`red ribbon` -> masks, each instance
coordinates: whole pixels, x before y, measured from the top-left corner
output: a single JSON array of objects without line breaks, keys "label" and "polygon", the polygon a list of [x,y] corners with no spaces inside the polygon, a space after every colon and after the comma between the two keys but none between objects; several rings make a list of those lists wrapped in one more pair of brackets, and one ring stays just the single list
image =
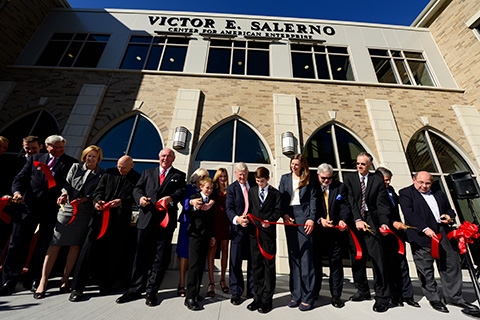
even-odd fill
[{"label": "red ribbon", "polygon": [[478,232],[478,226],[467,221],[464,221],[462,225],[460,225],[458,229],[452,231],[447,234],[448,239],[454,238],[458,240],[458,247],[461,254],[467,253],[466,243],[473,243],[473,240],[471,238],[475,239],[480,237],[480,235]]},{"label": "red ribbon", "polygon": [[101,238],[105,233],[107,229],[108,225],[110,212],[111,202],[106,202],[108,203],[103,204],[102,208],[103,212],[103,217],[101,230],[99,235],[97,238],[97,240]]},{"label": "red ribbon", "polygon": [[162,227],[166,228],[169,222],[169,217],[167,207],[167,205],[164,199],[160,199],[155,205],[156,209],[161,212],[161,211],[165,211],[166,213],[164,218],[160,224]]},{"label": "red ribbon", "polygon": [[35,166],[36,167],[40,166],[41,170],[42,170],[46,177],[50,188],[54,187],[56,184],[55,180],[49,166],[48,165],[41,162],[35,161],[33,161],[33,162]]},{"label": "red ribbon", "polygon": [[65,225],[68,225],[74,221],[72,220],[74,220],[77,213],[79,203],[77,202],[80,202],[76,199],[72,201],[71,200],[70,205],[73,207],[74,211],[73,209],[73,214],[71,220]]},{"label": "red ribbon", "polygon": [[441,234],[439,233],[435,235],[438,237],[432,237],[431,249],[431,253],[432,257],[436,259],[440,259],[439,254],[439,243],[442,238]]},{"label": "red ribbon", "polygon": [[385,233],[392,234],[397,238],[399,247],[398,253],[402,255],[406,254],[405,253],[405,248],[403,242],[398,236],[397,234],[392,231],[393,230],[380,228],[379,229],[381,233]]},{"label": "red ribbon", "polygon": [[0,198],[0,219],[4,221],[7,225],[10,223],[11,219],[11,217],[2,210],[6,207],[6,206],[10,204],[10,198],[8,197],[3,197],[5,198]]},{"label": "red ribbon", "polygon": [[253,224],[255,225],[256,229],[256,233],[258,245],[260,251],[264,257],[270,260],[275,256],[267,253],[261,246],[259,236],[259,230],[257,225],[255,224],[254,219],[255,217],[255,219],[265,223],[270,223],[262,220],[258,218],[253,216],[252,214],[248,214],[247,217],[249,217]]},{"label": "red ribbon", "polygon": [[[354,233],[350,228],[346,227],[349,230],[355,245],[356,249],[356,257],[355,259],[359,260],[361,259],[363,254],[362,251],[361,247]],[[341,229],[341,227],[339,226],[335,226],[335,228]]]}]

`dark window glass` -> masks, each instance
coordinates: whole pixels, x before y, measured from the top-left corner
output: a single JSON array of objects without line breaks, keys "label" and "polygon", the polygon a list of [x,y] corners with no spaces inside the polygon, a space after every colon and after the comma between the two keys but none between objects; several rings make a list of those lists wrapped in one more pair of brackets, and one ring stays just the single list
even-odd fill
[{"label": "dark window glass", "polygon": [[187,50],[189,48],[185,47],[167,46],[165,50],[164,57],[161,65],[160,70],[171,71],[183,71]]},{"label": "dark window glass", "polygon": [[355,80],[353,74],[352,67],[351,69],[350,61],[348,56],[329,55],[332,72],[333,79],[338,80],[346,80],[353,81]]},{"label": "dark window glass", "polygon": [[74,36],[74,40],[83,41],[88,38],[87,37],[88,34],[84,33],[79,33],[81,34],[77,34]]},{"label": "dark window glass", "polygon": [[391,50],[391,55],[394,57],[402,57],[401,52],[402,51]]},{"label": "dark window glass", "polygon": [[130,149],[128,154],[135,159],[152,159],[157,160],[159,153],[162,148],[162,143],[159,135],[156,129],[150,121],[143,117],[139,117],[132,140]]},{"label": "dark window glass", "polygon": [[330,164],[334,167],[339,167],[336,163],[333,144],[332,140],[331,125],[329,125],[319,130],[312,138],[311,138],[306,146],[304,154],[307,160],[310,167],[318,167],[322,163],[326,163]]},{"label": "dark window glass", "polygon": [[410,77],[409,79],[408,73],[405,67],[405,61],[402,59],[403,60],[397,59],[394,60],[397,70],[401,79],[401,83],[404,84],[411,84]]},{"label": "dark window glass", "polygon": [[315,46],[313,47],[315,52],[325,53],[326,50],[324,46]]},{"label": "dark window glass", "polygon": [[427,171],[431,173],[435,173],[439,171],[435,167],[431,153],[426,141],[425,137],[425,133],[422,131],[413,136],[408,145],[406,155],[409,166],[411,172]]},{"label": "dark window glass", "polygon": [[250,43],[249,41],[248,47],[251,48],[268,49],[269,49],[270,42],[263,42],[251,41]]},{"label": "dark window glass", "polygon": [[313,67],[312,54],[308,53],[302,53],[292,52],[292,61],[293,73],[293,77],[298,78],[309,78],[313,79],[315,76]]},{"label": "dark window glass", "polygon": [[295,44],[291,44],[291,50],[298,51],[309,51],[309,53],[312,49],[312,46],[308,45]]},{"label": "dark window glass", "polygon": [[434,133],[430,131],[429,134],[432,144],[443,172],[446,173],[451,173],[459,171],[468,171],[473,174],[468,165],[463,159],[457,151],[453,148],[445,141]]},{"label": "dark window glass", "polygon": [[211,48],[210,47],[206,73],[213,73],[230,74],[230,57],[231,53],[230,49]]},{"label": "dark window glass", "polygon": [[161,57],[163,50],[164,46],[153,46],[151,49],[146,67],[145,68],[145,69],[150,70],[158,70],[158,68]]},{"label": "dark window glass", "polygon": [[107,42],[109,40],[109,36],[107,35],[94,35],[90,34],[88,38],[88,41],[94,41]]},{"label": "dark window glass", "polygon": [[382,83],[397,83],[391,63],[391,59],[377,58],[373,58],[372,56],[372,61],[376,74],[378,81]]},{"label": "dark window glass", "polygon": [[370,55],[381,56],[389,56],[389,55],[387,50],[375,49],[369,49],[368,48]]},{"label": "dark window glass", "polygon": [[434,86],[433,80],[432,79],[427,69],[426,63],[425,62],[417,61],[408,61],[408,63],[412,72],[413,76],[415,80],[418,85],[433,86]]},{"label": "dark window glass", "polygon": [[270,160],[266,149],[263,143],[253,131],[248,126],[241,122],[237,121],[236,143],[235,158],[235,162],[257,163],[266,164],[270,164]]},{"label": "dark window glass", "polygon": [[144,45],[129,45],[126,53],[122,63],[120,67],[122,69],[127,69],[140,70],[143,68],[149,47]]},{"label": "dark window glass", "polygon": [[347,48],[341,47],[327,47],[328,51],[328,53],[333,53],[348,54],[348,52]]},{"label": "dark window glass", "polygon": [[338,150],[340,161],[341,168],[346,169],[356,169],[356,160],[359,153],[366,151],[360,143],[349,133],[336,125],[335,130]]},{"label": "dark window glass", "polygon": [[106,43],[90,43],[86,42],[78,58],[75,63],[74,67],[84,67],[95,68],[97,65],[105,48]]},{"label": "dark window glass", "polygon": [[326,55],[322,54],[316,54],[315,56],[317,72],[317,78],[320,79],[330,79],[330,75],[329,73],[328,66],[326,58]]},{"label": "dark window glass", "polygon": [[65,53],[62,60],[59,65],[59,66],[66,67],[71,67],[73,63],[77,57],[77,55],[81,48],[83,44],[83,42],[72,42]]},{"label": "dark window glass", "polygon": [[[210,46],[216,46],[231,47],[232,45],[232,41],[230,40],[220,40],[212,39],[210,42]],[[243,42],[238,42],[241,43]]]},{"label": "dark window glass", "polygon": [[405,57],[408,58],[423,59],[423,57],[422,53],[410,52],[404,52]]},{"label": "dark window glass", "polygon": [[243,50],[235,49],[233,54],[232,73],[233,74],[239,74],[244,75],[245,73],[245,50]]},{"label": "dark window glass", "polygon": [[168,37],[167,40],[168,44],[181,44],[188,45],[190,40],[189,38],[179,37]]},{"label": "dark window glass", "polygon": [[69,42],[65,42],[51,41],[47,46],[39,58],[36,63],[37,66],[56,66],[63,55],[65,51],[69,44]]},{"label": "dark window glass", "polygon": [[[147,162],[143,162],[135,161],[135,166],[134,168],[137,172],[142,173],[144,170],[149,169],[154,167],[158,167],[159,165],[158,161],[155,163]],[[158,155],[157,158],[158,160]]]},{"label": "dark window glass", "polygon": [[248,58],[247,75],[254,75],[269,76],[269,51],[264,51],[248,50]]},{"label": "dark window glass", "polygon": [[131,117],[123,121],[116,125],[105,134],[98,143],[97,145],[102,149],[104,158],[108,158],[117,159],[127,153],[127,149],[131,134],[135,121],[135,117]]},{"label": "dark window glass", "polygon": [[245,48],[246,48],[246,41],[234,41],[233,43],[234,47]]},{"label": "dark window glass", "polygon": [[196,158],[197,161],[215,161],[232,162],[233,134],[234,123],[235,122],[231,121],[219,127],[207,137],[208,138],[204,141]]},{"label": "dark window glass", "polygon": [[72,33],[56,33],[54,34],[53,34],[51,39],[54,40],[71,40],[74,34]]},{"label": "dark window glass", "polygon": [[154,37],[153,43],[156,44],[163,44],[165,43],[167,38],[165,37]]},{"label": "dark window glass", "polygon": [[152,40],[152,37],[150,36],[132,36],[130,40],[131,43],[143,43],[150,44]]}]

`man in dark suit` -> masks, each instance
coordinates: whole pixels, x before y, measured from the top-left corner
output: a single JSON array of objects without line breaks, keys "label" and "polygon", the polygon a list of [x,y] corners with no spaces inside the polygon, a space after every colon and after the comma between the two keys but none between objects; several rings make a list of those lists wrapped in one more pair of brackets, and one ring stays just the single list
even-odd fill
[{"label": "man in dark suit", "polygon": [[[29,272],[35,286],[36,280],[40,278],[43,260],[51,240],[58,210],[56,200],[60,194],[70,167],[78,161],[64,153],[66,140],[62,136],[54,135],[48,137],[45,142],[48,153],[35,154],[28,159],[26,164],[14,179],[12,186],[13,200],[18,201],[24,201],[26,210],[21,215],[18,220],[14,222],[13,229],[2,271],[2,280],[3,284],[0,290],[0,295],[8,295],[13,291],[19,278],[27,256],[30,242],[38,225],[37,243],[29,267]],[[53,176],[56,185],[49,188],[48,176]],[[40,165],[36,166],[35,161],[45,165],[44,169]],[[43,170],[51,171],[51,175],[46,175]]]},{"label": "man in dark suit", "polygon": [[370,174],[369,170],[372,164],[373,158],[370,154],[363,152],[357,156],[357,172],[345,175],[344,183],[348,190],[348,199],[353,218],[355,225],[353,229],[360,244],[363,254],[360,260],[355,259],[355,254],[352,254],[352,268],[354,281],[357,288],[357,293],[350,298],[353,301],[363,301],[371,298],[368,285],[366,271],[366,256],[368,255],[372,260],[374,276],[375,302],[373,309],[376,312],[383,312],[387,311],[390,298],[388,279],[386,274],[387,270],[385,262],[383,236],[380,230],[389,229],[390,210],[388,198],[382,176],[378,174]]},{"label": "man in dark suit", "polygon": [[[134,198],[140,208],[137,224],[138,233],[137,238],[137,247],[133,266],[132,279],[130,289],[117,299],[116,303],[124,303],[138,298],[146,290],[146,306],[157,306],[157,293],[171,259],[172,239],[173,233],[177,223],[177,204],[184,199],[186,192],[186,174],[172,167],[176,155],[172,149],[162,149],[159,155],[160,166],[148,169],[143,172],[133,192]],[[152,246],[155,246],[155,255],[150,275],[148,275]],[[156,204],[160,201],[165,202],[168,212],[156,209]],[[166,213],[168,216],[168,224],[160,225],[167,221]]]},{"label": "man in dark suit", "polygon": [[242,260],[247,258],[247,296],[253,296],[253,275],[250,254],[250,245],[248,232],[245,228],[248,224],[248,219],[246,215],[248,211],[248,191],[250,188],[248,181],[248,168],[245,163],[241,162],[235,165],[235,173],[237,180],[226,188],[226,212],[231,224],[230,232],[231,238],[230,260],[229,273],[230,290],[232,295],[231,300],[231,304],[238,305],[242,302],[241,297],[245,289],[242,268]]},{"label": "man in dark suit", "polygon": [[[275,265],[276,241],[276,226],[267,222],[276,222],[283,214],[281,208],[281,199],[279,191],[269,184],[270,177],[268,168],[263,167],[259,167],[255,172],[256,185],[249,189],[249,207],[248,212],[265,222],[261,222],[254,220],[248,225],[248,229],[250,236],[250,243],[252,264],[254,283],[254,301],[246,307],[251,311],[257,310],[261,313],[268,313],[272,308],[272,302],[276,282]],[[260,250],[260,246],[266,254],[272,255],[271,259],[264,256]],[[258,240],[257,237],[257,229],[258,231]]]},{"label": "man in dark suit", "polygon": [[[388,236],[385,242],[386,244],[386,252],[389,271],[390,269],[390,283],[391,301],[394,306],[404,306],[403,302],[404,302],[413,307],[421,307],[413,298],[413,288],[410,276],[408,264],[405,254],[398,254],[398,241],[396,237]],[[387,193],[389,197],[390,201],[389,203],[391,211],[391,230],[400,238],[404,245],[405,245],[406,236],[405,231],[407,228],[400,218],[399,205],[399,198],[394,189],[390,184],[393,174],[389,169],[382,167],[378,167],[376,173],[381,174],[383,177]]]},{"label": "man in dark suit", "polygon": [[[343,266],[341,254],[343,249],[348,247],[348,233],[344,232],[347,226],[346,222],[350,216],[350,212],[345,185],[338,181],[333,181],[333,167],[323,162],[318,168],[317,172],[318,180],[320,185],[317,189],[317,213],[320,217],[317,222],[324,228],[316,228],[314,231],[314,249],[316,253],[314,256],[314,262],[316,278],[316,293],[320,292],[321,283],[323,274],[322,269],[322,252],[327,253],[329,260],[329,267],[330,271],[329,282],[331,297],[331,304],[335,307],[342,308],[345,304],[341,299],[344,277]],[[339,225],[339,230],[332,228]]]},{"label": "man in dark suit", "polygon": [[[92,253],[96,251],[100,260],[95,263],[100,267],[100,277],[102,281],[100,285],[100,294],[104,295],[109,293],[114,282],[121,279],[122,262],[124,255],[126,235],[130,224],[133,204],[133,190],[141,175],[133,169],[134,165],[132,158],[126,155],[118,160],[116,168],[107,169],[99,182],[93,195],[93,200],[97,211],[94,215],[85,241],[76,264],[72,285],[73,290],[68,300],[74,302],[81,301],[86,283],[88,279],[92,262]],[[101,232],[102,226],[105,222],[103,212],[103,205],[109,201],[110,205],[107,228],[102,238],[97,240]]]},{"label": "man in dark suit", "polygon": [[[414,175],[413,184],[400,190],[399,195],[400,204],[405,218],[406,224],[417,229],[407,229],[407,240],[411,245],[414,260],[421,283],[422,292],[435,310],[447,313],[448,309],[441,300],[441,295],[434,277],[434,260],[437,263],[442,283],[443,295],[447,303],[469,309],[479,309],[475,306],[465,302],[462,296],[462,280],[461,269],[458,256],[447,237],[449,231],[448,225],[455,217],[455,213],[452,209],[446,196],[441,190],[431,191],[433,180],[429,172],[421,171]],[[438,233],[442,236],[439,245],[439,260],[435,260],[432,256],[432,238],[439,239]]]}]

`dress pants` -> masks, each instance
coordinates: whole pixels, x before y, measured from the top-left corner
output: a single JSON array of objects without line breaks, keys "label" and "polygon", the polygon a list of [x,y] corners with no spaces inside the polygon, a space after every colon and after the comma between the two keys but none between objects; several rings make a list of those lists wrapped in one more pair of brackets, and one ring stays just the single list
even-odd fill
[{"label": "dress pants", "polygon": [[[250,250],[250,240],[245,227],[242,234],[238,233],[233,229],[231,233],[230,257],[229,270],[229,277],[230,291],[232,295],[242,295],[245,289],[242,265],[243,260],[247,258],[247,294],[253,294],[253,275]],[[233,226],[230,228],[244,228],[240,226]]]},{"label": "dress pants", "polygon": [[[254,301],[258,301],[263,305],[272,305],[273,295],[275,290],[276,280],[275,259],[275,255],[272,259],[268,259],[263,256],[260,250],[256,235],[251,235],[250,238],[252,261],[254,284]],[[266,253],[274,255],[276,254],[276,243],[275,239],[271,240],[264,240],[260,238],[260,244]]]},{"label": "dress pants", "polygon": [[[397,238],[392,235],[388,235],[386,241],[386,248],[388,260],[388,266],[390,277],[390,288],[391,296],[397,298],[412,298],[414,293],[409,271],[408,263],[405,254],[403,255],[398,253],[398,247],[399,247]],[[402,240],[405,247],[405,241]]]},{"label": "dress pants", "polygon": [[462,278],[461,269],[457,252],[453,248],[447,237],[448,227],[440,225],[440,231],[442,238],[439,247],[439,252],[440,260],[435,260],[431,255],[431,247],[423,247],[413,244],[411,245],[414,260],[421,283],[422,292],[429,301],[438,301],[442,299],[434,277],[434,269],[433,264],[436,261],[442,284],[443,294],[447,302],[464,303],[465,301],[462,296]]},{"label": "dress pants", "polygon": [[358,230],[353,226],[352,227],[360,245],[363,253],[360,260],[355,259],[356,251],[354,250],[355,246],[351,238],[351,256],[353,277],[355,285],[360,293],[365,294],[369,292],[369,288],[366,270],[366,260],[368,255],[371,260],[373,269],[374,279],[375,300],[383,305],[387,304],[390,298],[389,280],[386,259],[384,242],[385,240],[384,236],[380,234],[376,225],[367,211],[366,216],[366,222],[374,231],[373,236],[370,232],[366,231],[365,232]]},{"label": "dress pants", "polygon": [[[289,281],[289,285],[291,293],[291,300],[312,305],[314,301],[315,273],[313,262],[313,239],[312,234],[308,235],[305,233],[304,226],[287,226],[285,228],[289,259],[290,274]],[[293,206],[293,217],[296,224],[304,224],[306,219],[301,207],[302,206]]]},{"label": "dress pants", "polygon": [[195,299],[199,294],[203,276],[205,269],[206,259],[208,252],[210,237],[193,237],[193,236],[189,238],[189,263],[187,276],[187,280],[186,299]]},{"label": "dress pants", "polygon": [[[155,226],[152,220],[145,229],[139,229],[137,236],[137,247],[133,265],[132,278],[130,290],[136,293],[141,293],[145,290],[147,294],[156,294],[158,291],[166,270],[167,269],[171,259],[173,228],[164,228],[157,224]],[[152,249],[152,245],[154,252],[154,260],[152,265],[150,264]],[[148,276],[148,271],[151,265],[151,271],[150,276]]]}]

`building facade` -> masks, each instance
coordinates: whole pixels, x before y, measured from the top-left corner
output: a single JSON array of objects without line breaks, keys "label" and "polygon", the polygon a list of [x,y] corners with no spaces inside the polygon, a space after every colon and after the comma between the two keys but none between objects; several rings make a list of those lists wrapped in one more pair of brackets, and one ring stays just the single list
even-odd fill
[{"label": "building facade", "polygon": [[[233,165],[239,161],[246,162],[252,172],[259,166],[266,166],[272,173],[271,185],[278,186],[282,174],[289,172],[290,154],[305,153],[313,173],[321,162],[333,164],[337,178],[342,180],[345,173],[355,171],[356,154],[368,150],[374,157],[374,167],[385,166],[394,172],[393,184],[397,189],[411,184],[411,174],[422,169],[431,172],[460,214],[460,220],[471,218],[465,201],[456,198],[447,175],[456,171],[469,171],[476,182],[480,169],[480,131],[474,68],[465,76],[465,63],[476,58],[476,54],[450,57],[451,42],[462,40],[454,34],[446,36],[442,19],[455,19],[446,10],[429,25],[411,27],[319,20],[198,13],[107,9],[97,10],[59,8],[51,10],[17,59],[0,74],[0,133],[19,145],[22,137],[30,133],[42,136],[58,132],[67,138],[67,153],[78,157],[82,149],[91,144],[98,144],[104,151],[103,167],[111,167],[122,154],[133,156],[138,171],[158,164],[158,152],[163,147],[176,148],[175,166],[189,174],[200,166],[213,172],[220,167],[227,168],[231,182],[234,178]],[[278,254],[278,272],[288,272],[287,252],[284,232],[279,229]],[[472,47],[480,45],[471,31],[469,40]],[[10,147],[9,153],[13,158],[17,152]]]}]

